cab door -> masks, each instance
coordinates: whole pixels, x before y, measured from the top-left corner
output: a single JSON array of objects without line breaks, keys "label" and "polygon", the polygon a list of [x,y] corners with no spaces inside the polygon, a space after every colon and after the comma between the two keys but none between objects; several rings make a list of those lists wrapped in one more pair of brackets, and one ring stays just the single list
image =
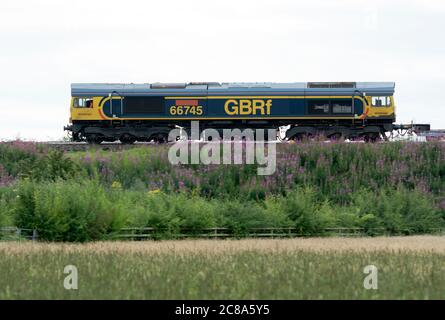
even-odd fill
[{"label": "cab door", "polygon": [[120,94],[115,91],[111,93],[110,92],[109,98],[110,96],[109,107],[109,113],[112,118],[118,118],[122,117],[123,113],[123,109],[124,99]]}]

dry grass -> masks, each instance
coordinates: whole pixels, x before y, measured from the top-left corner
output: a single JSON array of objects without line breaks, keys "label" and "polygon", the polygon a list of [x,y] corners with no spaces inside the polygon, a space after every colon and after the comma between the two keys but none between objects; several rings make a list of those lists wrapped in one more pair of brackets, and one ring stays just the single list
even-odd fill
[{"label": "dry grass", "polygon": [[[1,242],[0,248],[0,299],[279,299],[444,299],[445,275],[445,237],[433,236],[414,236],[410,237],[342,238],[306,238],[277,240],[273,239],[154,241],[128,242],[101,242],[81,244],[14,242]],[[366,290],[363,286],[364,277],[363,268],[371,264],[377,266],[379,271],[379,290]],[[79,290],[64,290],[63,283],[65,275],[63,271],[66,265],[75,265],[79,271]]]},{"label": "dry grass", "polygon": [[115,252],[152,254],[159,253],[199,253],[214,254],[233,253],[243,251],[278,252],[285,251],[289,252],[296,251],[329,252],[361,252],[365,251],[394,252],[406,251],[411,252],[427,252],[445,254],[445,236],[410,236],[408,237],[400,237],[346,238],[341,237],[317,238],[275,239],[215,240],[179,240],[128,242],[94,242],[85,244],[14,242],[0,242],[0,253],[15,254],[44,251],[49,252],[63,251],[68,252],[82,252],[111,253]]}]

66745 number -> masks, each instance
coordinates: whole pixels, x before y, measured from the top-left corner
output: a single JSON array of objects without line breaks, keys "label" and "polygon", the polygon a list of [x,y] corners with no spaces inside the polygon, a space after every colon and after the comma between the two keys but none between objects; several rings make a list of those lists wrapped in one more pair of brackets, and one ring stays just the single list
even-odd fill
[{"label": "66745 number", "polygon": [[203,111],[202,106],[171,106],[170,109],[170,114],[173,115],[198,115],[198,116],[203,114]]}]

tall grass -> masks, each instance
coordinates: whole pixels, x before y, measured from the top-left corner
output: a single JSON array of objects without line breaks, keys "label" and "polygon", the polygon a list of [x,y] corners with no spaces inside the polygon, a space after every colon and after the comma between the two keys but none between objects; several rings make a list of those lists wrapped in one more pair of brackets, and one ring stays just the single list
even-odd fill
[{"label": "tall grass", "polygon": [[345,203],[351,200],[351,194],[364,187],[377,191],[382,188],[396,188],[400,186],[410,189],[417,188],[436,195],[443,195],[445,184],[445,145],[437,143],[426,143],[356,144],[286,144],[277,146],[277,170],[272,176],[257,176],[256,165],[184,165],[176,166],[170,165],[167,156],[167,147],[155,147],[141,148],[115,153],[103,151],[91,151],[84,153],[74,153],[70,155],[72,159],[88,169],[88,176],[99,177],[102,182],[109,185],[118,180],[125,188],[138,188],[161,189],[166,192],[174,192],[180,190],[194,191],[207,198],[240,198],[261,200],[272,194],[284,194],[289,189],[300,186],[310,186],[318,193],[318,197],[341,203]]},{"label": "tall grass", "polygon": [[[211,241],[207,244],[199,242],[180,244],[174,242],[158,243],[159,250],[155,250],[153,243],[129,245],[120,243],[94,244],[72,247],[65,245],[41,244],[37,246],[29,245],[11,245],[0,247],[2,277],[0,277],[0,299],[223,299],[443,299],[443,289],[445,285],[444,252],[431,252],[424,249],[433,248],[430,242],[422,251],[393,251],[378,247],[373,250],[342,250],[340,245],[335,249],[320,251],[299,249],[298,244],[303,240],[285,240],[287,245],[278,240],[255,241],[255,247],[249,242],[238,242],[231,246],[223,241]],[[66,265],[76,265],[78,272],[78,290],[65,290],[63,286],[64,277],[63,270]],[[362,270],[368,265],[375,265],[378,269],[378,290],[366,290],[363,285],[365,275]],[[309,239],[313,247],[328,247],[315,244],[320,239]],[[392,239],[377,239],[383,243],[392,243]],[[402,238],[403,244],[411,240]],[[416,242],[425,241],[419,237]],[[367,241],[371,247],[374,241]],[[192,246],[188,250],[185,245]],[[201,246],[208,247],[202,250]]]}]

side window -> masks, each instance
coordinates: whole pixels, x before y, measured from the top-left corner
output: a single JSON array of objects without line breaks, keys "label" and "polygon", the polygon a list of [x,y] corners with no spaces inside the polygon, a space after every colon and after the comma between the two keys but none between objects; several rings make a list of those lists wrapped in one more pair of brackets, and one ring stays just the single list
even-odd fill
[{"label": "side window", "polygon": [[329,100],[309,100],[308,103],[308,113],[311,114],[316,115],[320,115],[329,114],[330,105]]},{"label": "side window", "polygon": [[347,99],[349,100],[333,100],[332,103],[332,112],[335,113],[352,113],[352,99]]},{"label": "side window", "polygon": [[372,99],[372,105],[375,107],[386,107],[391,105],[390,97],[386,96],[383,96],[379,97],[373,96]]},{"label": "side window", "polygon": [[76,108],[92,108],[93,106],[93,102],[92,98],[74,98],[73,105]]}]

